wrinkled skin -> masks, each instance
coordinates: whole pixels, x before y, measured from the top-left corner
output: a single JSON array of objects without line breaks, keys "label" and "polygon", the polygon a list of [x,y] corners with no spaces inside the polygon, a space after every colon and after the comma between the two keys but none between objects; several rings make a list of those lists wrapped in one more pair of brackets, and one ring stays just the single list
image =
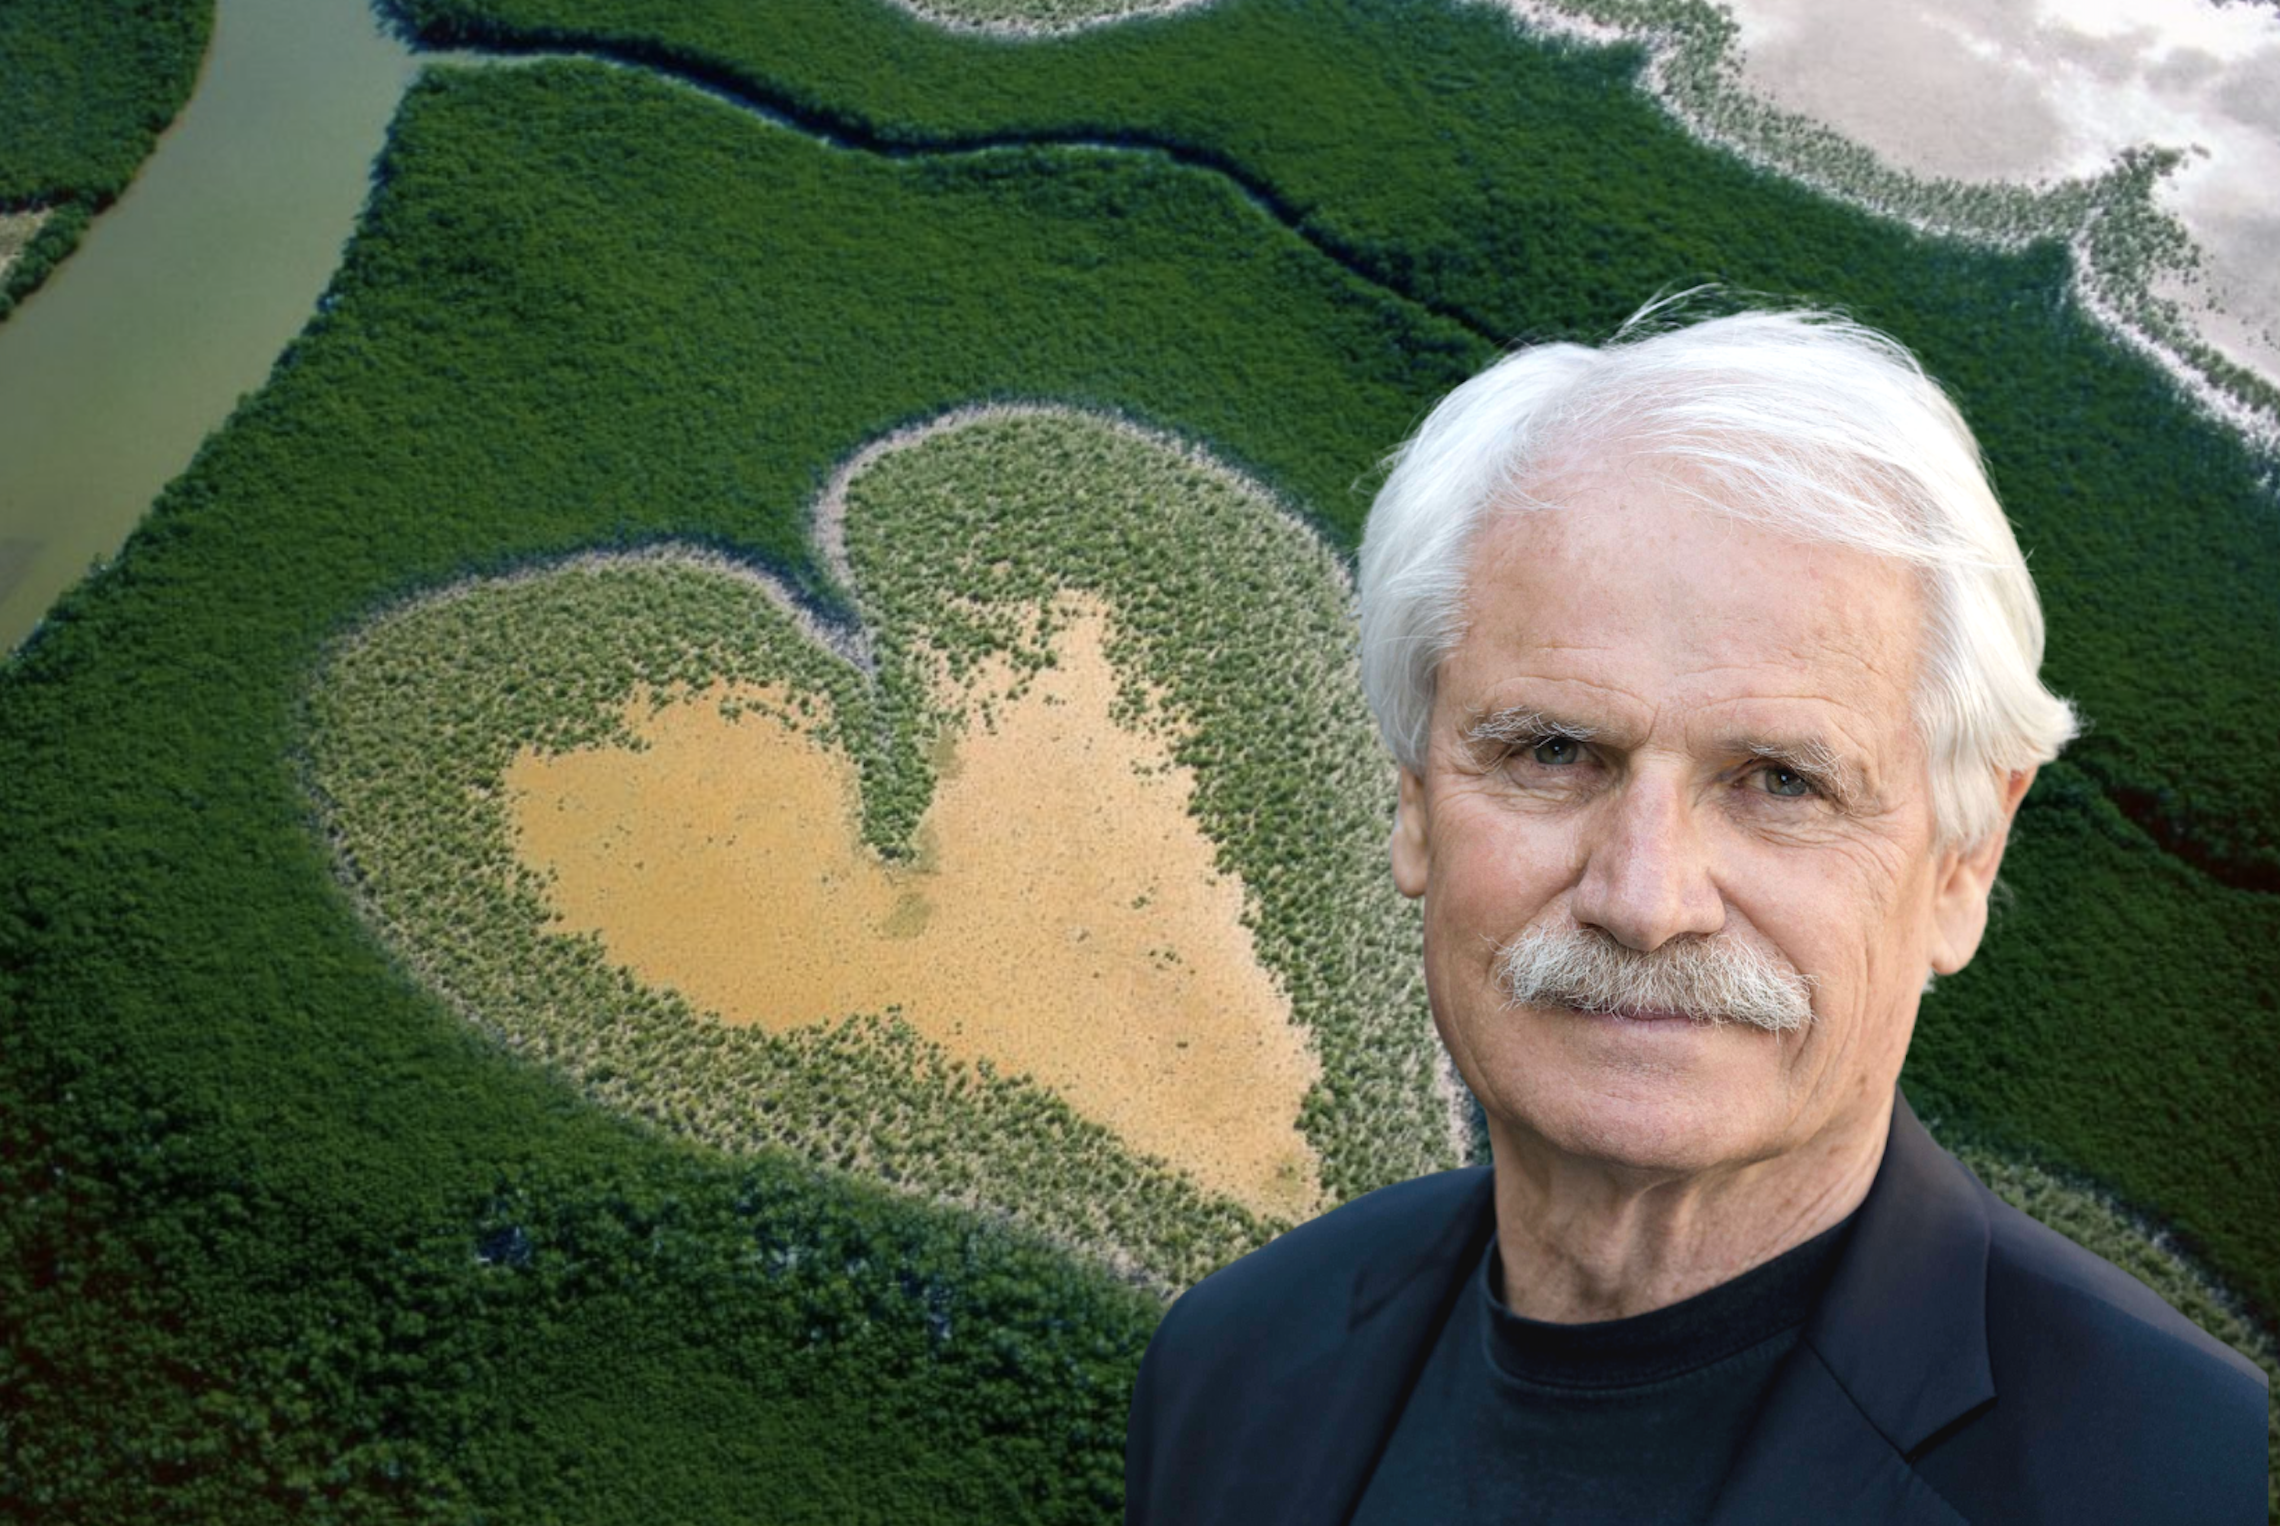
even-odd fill
[{"label": "wrinkled skin", "polygon": [[[1498,512],[1472,546],[1465,636],[1439,669],[1423,773],[1403,772],[1390,858],[1399,889],[1424,900],[1426,973],[1436,1025],[1490,1121],[1507,1296],[1516,1311],[1548,1319],[1603,1319],[1660,1307],[1720,1282],[1841,1220],[1873,1180],[1926,972],[1959,970],[1976,951],[2005,832],[1969,848],[1936,848],[1928,764],[1910,717],[1924,609],[1915,575],[1901,565],[1848,548],[1804,543],[1708,508],[1667,481],[1639,471],[1582,475],[1559,484],[1553,509]],[[1643,953],[1687,937],[1743,939],[1811,980],[1813,1021],[1802,1031],[1509,1006],[1493,975],[1497,949],[1534,924],[1595,929]],[[1582,736],[1478,737],[1481,721],[1543,716]],[[2004,828],[2032,771],[2004,780]]]}]

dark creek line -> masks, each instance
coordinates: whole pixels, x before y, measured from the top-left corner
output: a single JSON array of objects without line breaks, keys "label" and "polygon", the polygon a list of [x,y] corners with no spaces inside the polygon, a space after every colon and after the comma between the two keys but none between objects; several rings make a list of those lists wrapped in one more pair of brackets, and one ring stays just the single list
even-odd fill
[{"label": "dark creek line", "polygon": [[1221,178],[1258,210],[1358,280],[1434,318],[1461,328],[1500,350],[1511,341],[1475,315],[1416,293],[1370,264],[1366,256],[1312,225],[1306,213],[1253,171],[1219,150],[1151,133],[1109,128],[1053,133],[998,132],[931,138],[887,134],[861,118],[802,102],[758,84],[725,65],[660,47],[545,28],[512,35],[474,26],[439,26],[424,36],[397,29],[423,57],[479,63],[513,63],[558,60],[594,62],[664,78],[834,149],[903,161],[961,158],[1017,149],[1069,149],[1152,156]]}]

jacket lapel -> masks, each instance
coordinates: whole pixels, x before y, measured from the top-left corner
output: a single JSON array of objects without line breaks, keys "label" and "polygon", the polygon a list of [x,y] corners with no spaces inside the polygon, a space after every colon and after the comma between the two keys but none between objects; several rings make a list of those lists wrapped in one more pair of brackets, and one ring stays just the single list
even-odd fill
[{"label": "jacket lapel", "polygon": [[1822,1521],[1874,1526],[1961,1526],[1964,1520],[1930,1489],[1855,1404],[1815,1350],[1801,1343],[1782,1370],[1710,1517],[1712,1526],[1754,1526],[1767,1522]]},{"label": "jacket lapel", "polygon": [[1885,1155],[1837,1270],[1753,1427],[1711,1517],[1720,1526],[1791,1518],[1954,1525],[1963,1518],[1929,1489],[1907,1461],[1926,1441],[1995,1398],[1986,1339],[1985,1288],[1990,1229],[1973,1178],[1926,1133],[1903,1097],[1897,1095]]},{"label": "jacket lapel", "polygon": [[1280,1521],[1290,1526],[1328,1526],[1348,1520],[1407,1400],[1453,1299],[1464,1285],[1464,1274],[1484,1253],[1494,1225],[1492,1176],[1486,1168],[1476,1168],[1478,1177],[1462,1200],[1462,1206],[1424,1243],[1362,1266],[1354,1275],[1345,1331],[1292,1372],[1291,1393],[1315,1411],[1308,1425],[1293,1434],[1298,1443],[1288,1473],[1276,1463],[1277,1495],[1270,1510],[1244,1514],[1244,1521]]}]

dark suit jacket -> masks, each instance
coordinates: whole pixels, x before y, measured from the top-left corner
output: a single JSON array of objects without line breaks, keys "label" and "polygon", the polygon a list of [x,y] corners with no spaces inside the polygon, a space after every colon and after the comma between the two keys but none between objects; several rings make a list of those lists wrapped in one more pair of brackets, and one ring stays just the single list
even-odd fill
[{"label": "dark suit jacket", "polygon": [[[1925,1132],[1902,1098],[1896,1104],[1888,1148],[1832,1281],[1775,1382],[1717,1502],[1713,1522],[2067,1523],[2169,1521],[2245,1526],[2267,1520],[2267,1379],[2252,1363],[2195,1327],[2134,1279],[2001,1202]],[[1126,1522],[1338,1525],[1353,1511],[1447,1310],[1494,1228],[1490,1168],[1472,1166],[1374,1191],[1290,1232],[1191,1287],[1172,1307],[1145,1354],[1130,1411]]]}]

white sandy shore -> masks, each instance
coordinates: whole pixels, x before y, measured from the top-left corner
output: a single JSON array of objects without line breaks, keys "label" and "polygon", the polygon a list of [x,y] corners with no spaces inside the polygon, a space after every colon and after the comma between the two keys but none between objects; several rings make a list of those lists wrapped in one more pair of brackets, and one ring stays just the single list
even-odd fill
[{"label": "white sandy shore", "polygon": [[2186,150],[2186,157],[2164,181],[2157,200],[2188,228],[2207,261],[2199,285],[2169,284],[2206,338],[2237,360],[2280,382],[2280,202],[2270,188],[2280,184],[2280,10],[2191,0],[2038,0],[2024,8],[1969,0],[1920,0],[1893,6],[1837,8],[1794,0],[1729,0],[1741,32],[1740,82],[1749,91],[1828,125],[1907,173],[1932,178],[2035,184],[2097,175],[2133,146],[2152,144]]},{"label": "white sandy shore", "polygon": [[[1981,0],[1918,0],[1870,19],[1862,7],[1815,7],[1806,1],[1492,0],[1529,28],[1601,43],[1634,36],[1651,49],[1644,83],[1690,133],[1783,176],[1930,231],[2012,246],[2025,237],[2064,237],[2073,256],[2076,293],[2094,319],[2160,364],[2201,407],[2255,439],[2280,442],[2280,417],[2214,381],[2177,347],[2196,342],[2280,385],[2280,279],[2269,256],[2277,226],[2268,187],[2280,165],[2280,16],[2255,6],[2169,0],[2123,8],[2116,0],[2041,0],[2025,14]],[[2153,147],[2182,155],[2159,183],[2153,204],[2190,238],[2198,264],[2191,271],[2133,268],[2100,253],[2092,231],[2106,204],[2079,194],[2097,179],[2120,175],[2124,155]],[[1750,119],[1769,110],[1868,150],[1877,164],[1868,181],[1767,131]],[[1938,187],[2003,187],[2015,193],[2000,230],[1975,226],[1970,211]],[[1676,80],[1673,60],[1723,27],[1732,32],[1715,78]],[[2174,343],[2136,285],[2156,303],[2171,302],[2182,331]]]},{"label": "white sandy shore", "polygon": [[994,7],[944,0],[888,0],[914,16],[946,30],[1020,39],[1059,36],[1119,22],[1198,8],[1212,0],[1070,0],[1057,8],[1068,14],[1052,19],[1029,19],[985,14]]},{"label": "white sandy shore", "polygon": [[4,280],[15,261],[36,235],[50,214],[46,208],[15,212],[0,212],[0,280]]}]

